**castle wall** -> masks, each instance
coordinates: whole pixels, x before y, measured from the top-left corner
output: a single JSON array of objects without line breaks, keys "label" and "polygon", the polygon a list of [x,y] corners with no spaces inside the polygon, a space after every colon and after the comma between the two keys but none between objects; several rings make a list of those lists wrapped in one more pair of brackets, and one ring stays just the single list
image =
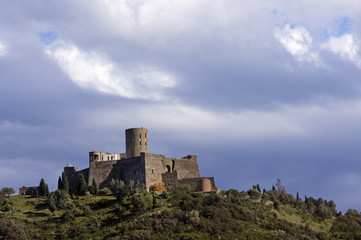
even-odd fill
[{"label": "castle wall", "polygon": [[131,179],[135,181],[138,181],[144,184],[146,183],[145,170],[145,162],[144,157],[140,156],[138,157],[123,159],[117,162],[116,169],[118,173],[118,178],[122,180],[126,183],[127,182]]},{"label": "castle wall", "polygon": [[162,181],[164,182],[165,186],[176,186],[177,184],[177,172],[166,172],[168,173],[163,173],[162,176]]},{"label": "castle wall", "polygon": [[142,153],[141,156],[145,161],[146,186],[147,190],[152,185],[156,183],[161,183],[162,181],[162,174],[165,173],[164,160],[164,155],[153,154],[149,153]]},{"label": "castle wall", "polygon": [[73,167],[66,167],[65,166],[64,171],[67,176],[69,187],[70,192],[76,192],[78,186],[78,182],[79,174],[82,173],[86,182],[88,182],[89,177],[89,168],[84,169],[80,171],[76,170],[79,168]]},{"label": "castle wall", "polygon": [[79,171],[78,168],[74,167],[69,164],[63,169],[68,178],[69,185],[71,190],[75,190],[78,185],[78,177],[81,172],[83,174],[88,185],[92,185],[94,179],[99,188],[110,187],[110,183],[112,179],[119,179],[127,183],[131,179],[135,181],[139,181],[144,184],[147,190],[151,185],[161,183],[163,180],[167,185],[174,186],[185,186],[194,190],[204,189],[208,191],[211,188],[216,189],[213,178],[209,178],[205,179],[200,177],[197,160],[197,156],[193,155],[189,155],[183,158],[165,158],[164,155],[148,153],[148,130],[144,128],[132,128],[126,130],[126,154],[114,154],[96,151],[89,152],[89,168]]},{"label": "castle wall", "polygon": [[116,171],[114,171],[114,167],[115,167],[118,161],[96,161],[94,160],[89,162],[89,172],[88,185],[92,185],[93,180],[94,178],[97,185],[100,189],[105,187],[109,187],[109,182],[112,178],[117,179],[118,175]]},{"label": "castle wall", "polygon": [[172,172],[176,171],[178,175],[179,180],[183,179],[194,178],[199,178],[200,176],[197,160],[197,157],[194,155],[189,155],[186,157],[181,159],[177,158],[165,158],[164,161],[164,167],[166,172],[168,168],[167,166],[169,166]]}]

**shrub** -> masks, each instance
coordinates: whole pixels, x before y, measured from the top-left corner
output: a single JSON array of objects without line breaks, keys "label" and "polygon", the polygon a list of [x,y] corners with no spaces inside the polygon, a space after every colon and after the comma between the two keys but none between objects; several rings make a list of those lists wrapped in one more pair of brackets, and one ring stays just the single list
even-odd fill
[{"label": "shrub", "polygon": [[156,183],[150,186],[149,191],[153,191],[162,192],[166,191],[165,185],[164,182],[160,182],[162,183]]},{"label": "shrub", "polygon": [[101,189],[98,194],[100,195],[104,195],[103,196],[112,194],[112,192],[109,188],[105,187]]},{"label": "shrub", "polygon": [[20,239],[24,239],[26,238],[25,233],[24,226],[20,223],[14,220],[8,219],[0,219],[0,239],[10,239],[15,240]]},{"label": "shrub", "polygon": [[71,201],[70,196],[66,191],[62,190],[56,190],[55,192],[51,193],[50,197],[48,199],[48,203],[50,207],[50,210],[54,211],[55,210],[70,209],[74,207],[74,205]]},{"label": "shrub", "polygon": [[247,192],[248,196],[249,195],[252,200],[256,200],[260,198],[261,197],[261,193],[256,189],[249,189]]}]

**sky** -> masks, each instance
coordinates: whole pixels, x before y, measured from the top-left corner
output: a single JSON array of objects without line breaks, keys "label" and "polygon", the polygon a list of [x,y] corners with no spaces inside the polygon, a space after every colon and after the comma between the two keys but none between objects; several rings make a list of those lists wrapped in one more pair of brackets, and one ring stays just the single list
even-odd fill
[{"label": "sky", "polygon": [[58,177],[69,162],[81,169],[88,167],[88,152],[95,150],[116,153],[125,152],[125,128],[144,127],[149,130],[149,152],[174,157],[197,154],[201,176],[214,176],[216,184],[220,189],[237,189],[244,192],[257,183],[268,191],[280,178],[288,193],[335,201],[338,210],[356,209],[361,212],[361,116],[361,2],[353,0],[272,0],[245,1],[241,0],[77,0],[51,1],[43,0],[25,1],[13,0],[0,2],[0,187],[37,186],[43,176],[52,191],[56,189]]}]

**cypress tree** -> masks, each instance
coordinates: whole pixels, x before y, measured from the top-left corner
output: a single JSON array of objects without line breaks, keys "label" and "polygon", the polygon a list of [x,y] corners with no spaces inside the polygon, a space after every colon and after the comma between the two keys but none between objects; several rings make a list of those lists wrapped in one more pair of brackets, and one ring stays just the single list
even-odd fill
[{"label": "cypress tree", "polygon": [[297,191],[297,197],[296,195],[297,200],[301,199],[299,197],[299,193]]},{"label": "cypress tree", "polygon": [[39,195],[45,197],[46,195],[46,184],[44,179],[42,177],[39,185]]},{"label": "cypress tree", "polygon": [[62,190],[64,188],[63,185],[61,177],[59,175],[58,184],[58,190]]},{"label": "cypress tree", "polygon": [[256,189],[259,190],[257,191],[261,193],[261,189],[259,184],[257,184]]},{"label": "cypress tree", "polygon": [[62,180],[63,190],[67,192],[68,194],[69,192],[69,185],[66,174],[65,173],[64,171],[62,174]]},{"label": "cypress tree", "polygon": [[45,197],[49,197],[50,196],[49,187],[48,189],[48,184],[46,184],[45,187]]},{"label": "cypress tree", "polygon": [[87,185],[85,181],[85,179],[82,173],[80,173],[78,179],[78,194],[81,195],[85,195],[87,191]]},{"label": "cypress tree", "polygon": [[92,188],[92,193],[93,195],[97,195],[98,193],[98,188],[95,180],[93,177]]}]

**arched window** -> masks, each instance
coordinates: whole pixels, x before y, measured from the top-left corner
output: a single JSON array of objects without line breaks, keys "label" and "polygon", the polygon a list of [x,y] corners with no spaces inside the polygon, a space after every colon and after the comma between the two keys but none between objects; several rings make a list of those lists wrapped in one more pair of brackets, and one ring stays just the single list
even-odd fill
[{"label": "arched window", "polygon": [[166,165],[166,172],[169,172],[167,173],[171,172],[171,167],[168,165]]}]

